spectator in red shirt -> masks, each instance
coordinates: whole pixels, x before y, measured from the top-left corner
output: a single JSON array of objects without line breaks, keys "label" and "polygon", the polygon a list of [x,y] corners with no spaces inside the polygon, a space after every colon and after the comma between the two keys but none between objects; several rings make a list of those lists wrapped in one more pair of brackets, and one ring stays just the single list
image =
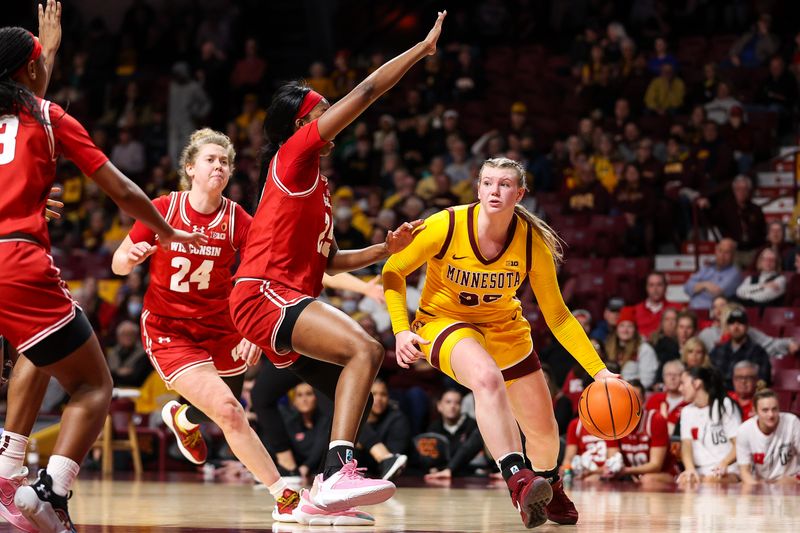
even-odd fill
[{"label": "spectator in red shirt", "polygon": [[668,426],[668,434],[672,434],[679,419],[681,410],[688,403],[683,400],[683,396],[679,390],[681,376],[685,368],[683,364],[680,360],[671,360],[664,365],[662,375],[664,390],[653,394],[646,400],[645,407],[646,411],[653,410],[657,411],[667,422]]},{"label": "spectator in red shirt", "polygon": [[666,276],[660,272],[652,272],[647,276],[646,287],[647,296],[645,300],[631,307],[634,315],[634,321],[640,334],[644,337],[648,337],[657,330],[660,324],[663,311],[667,308],[671,308],[680,309],[680,305],[672,302],[668,302],[665,298],[667,283]]}]

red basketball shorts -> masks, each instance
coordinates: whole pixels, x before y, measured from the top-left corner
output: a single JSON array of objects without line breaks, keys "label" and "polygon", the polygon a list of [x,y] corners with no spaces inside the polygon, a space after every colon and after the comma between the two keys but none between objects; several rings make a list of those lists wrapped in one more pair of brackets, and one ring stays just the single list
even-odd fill
[{"label": "red basketball shorts", "polygon": [[25,241],[0,241],[0,329],[0,333],[20,352],[24,352],[68,324],[75,317],[77,304],[73,298],[48,252],[40,245]]},{"label": "red basketball shorts", "polygon": [[166,384],[170,386],[175,379],[186,372],[201,365],[213,364],[220,376],[225,377],[239,375],[246,371],[246,360],[237,355],[236,348],[243,337],[236,330],[228,313],[221,313],[201,319],[181,319],[152,314],[149,310],[143,309],[141,317],[141,328],[142,342],[154,367]]},{"label": "red basketball shorts", "polygon": [[291,334],[297,315],[298,308],[314,301],[312,297],[273,281],[242,278],[237,281],[230,296],[230,308],[233,321],[240,333],[251,342],[259,346],[274,365],[278,368],[284,368],[295,362],[301,355],[291,350]]}]

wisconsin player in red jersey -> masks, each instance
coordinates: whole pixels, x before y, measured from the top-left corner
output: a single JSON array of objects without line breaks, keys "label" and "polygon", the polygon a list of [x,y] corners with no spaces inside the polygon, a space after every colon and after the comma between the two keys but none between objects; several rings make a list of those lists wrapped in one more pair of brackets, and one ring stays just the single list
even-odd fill
[{"label": "wisconsin player in red jersey", "polygon": [[155,199],[154,205],[174,227],[204,233],[209,243],[199,246],[171,245],[168,249],[158,248],[155,233],[138,221],[113,255],[112,270],[119,275],[126,275],[150,256],[150,283],[145,294],[141,322],[142,341],[154,367],[167,385],[189,401],[191,406],[172,401],[163,406],[162,416],[166,424],[176,435],[180,449],[186,458],[197,465],[206,461],[207,449],[199,428],[200,423],[211,419],[221,428],[232,451],[251,472],[267,486],[276,500],[273,519],[293,522],[291,513],[299,500],[299,495],[287,486],[260,440],[250,426],[239,400],[248,360],[256,361],[261,351],[242,337],[233,324],[228,307],[228,298],[232,287],[231,276],[237,253],[245,244],[252,219],[240,206],[222,195],[232,172],[235,154],[231,140],[224,134],[208,129],[195,131],[180,157],[179,171],[184,190]]},{"label": "wisconsin player in red jersey", "polygon": [[[618,441],[620,450],[623,456],[624,464],[621,469],[606,473],[611,477],[631,477],[635,480],[645,484],[654,484],[673,483],[679,471],[675,457],[669,452],[670,442],[667,420],[657,410],[646,410],[635,430],[631,433]],[[644,403],[645,391],[642,383],[638,380],[631,380],[631,384],[638,393],[640,404]]]},{"label": "wisconsin player in red jersey", "polygon": [[332,512],[347,506],[379,503],[392,495],[396,487],[389,481],[365,479],[352,458],[357,432],[370,395],[370,388],[383,359],[383,348],[345,313],[316,299],[321,290],[323,273],[350,271],[370,265],[405,247],[412,239],[412,232],[422,221],[406,225],[388,235],[386,243],[352,251],[339,251],[333,235],[333,222],[327,179],[319,173],[319,158],[332,150],[332,139],[393,85],[417,62],[435,52],[445,14],[441,12],[425,40],[383,65],[333,106],[317,93],[299,84],[286,84],[274,96],[264,125],[268,143],[264,157],[266,181],[231,295],[231,314],[241,334],[261,347],[276,367],[287,367],[335,401],[331,439],[323,473],[316,477],[309,497],[316,504]]},{"label": "wisconsin player in red jersey", "polygon": [[566,436],[566,447],[559,474],[563,475],[567,470],[571,470],[574,478],[586,481],[598,481],[602,473],[603,467],[608,459],[619,452],[617,441],[605,441],[589,433],[583,425],[577,416],[569,424]]},{"label": "wisconsin player in red jersey", "polygon": [[[5,298],[0,310],[0,333],[36,368],[14,372],[9,387],[9,412],[15,412],[16,423],[34,418],[41,402],[28,402],[28,394],[39,392],[40,373],[56,378],[71,397],[63,413],[60,432],[47,468],[42,470],[32,486],[17,486],[14,498],[15,507],[39,530],[47,533],[74,529],[67,510],[67,494],[79,470],[79,465],[102,428],[109,405],[112,385],[104,355],[87,319],[69,293],[49,254],[50,243],[44,216],[47,196],[54,181],[57,157],[64,155],[95,181],[121,208],[149,225],[167,246],[170,242],[205,243],[205,236],[172,229],[140,189],[117,170],[93,143],[83,127],[60,107],[35,95],[43,94],[47,79],[47,69],[40,42],[22,27],[0,27],[0,180],[4,193],[0,199],[0,293]],[[16,433],[7,427],[3,436],[7,449],[23,454],[27,439],[25,433]]]}]

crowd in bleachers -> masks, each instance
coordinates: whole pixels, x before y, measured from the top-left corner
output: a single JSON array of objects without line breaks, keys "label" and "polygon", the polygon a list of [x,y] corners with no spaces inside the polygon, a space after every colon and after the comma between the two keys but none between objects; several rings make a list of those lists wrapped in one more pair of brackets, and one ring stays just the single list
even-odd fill
[{"label": "crowd in bleachers", "polygon": [[[649,10],[638,2],[591,2],[567,16],[557,2],[486,0],[453,7],[439,54],[429,57],[369,113],[337,139],[335,153],[321,162],[331,186],[337,242],[343,250],[383,241],[389,229],[455,204],[472,202],[478,167],[485,158],[503,155],[524,163],[531,192],[523,202],[554,226],[568,246],[559,276],[565,299],[605,360],[625,378],[638,383],[667,433],[684,441],[697,439],[679,418],[680,407],[698,403],[682,384],[683,370],[714,368],[732,401],[718,400],[730,417],[751,418],[755,391],[772,385],[781,411],[800,412],[800,353],[800,211],[794,207],[794,181],[766,180],[763,173],[781,174],[786,168],[773,160],[782,145],[797,145],[800,61],[800,28],[786,25],[792,2],[735,2],[727,9],[712,2]],[[179,188],[175,158],[191,130],[206,124],[226,132],[237,145],[236,171],[225,194],[253,213],[260,195],[259,153],[264,143],[262,125],[271,93],[281,79],[266,58],[271,36],[257,34],[247,21],[267,8],[242,1],[224,13],[199,9],[189,17],[175,16],[174,7],[135,0],[124,15],[120,33],[114,34],[102,19],[84,20],[80,11],[65,11],[64,41],[48,96],[80,119],[114,163],[154,197]],[[147,281],[146,267],[121,280],[110,273],[110,256],[133,225],[74,165],[59,166],[63,218],[50,222],[53,255],[104,344],[116,385],[141,386],[151,374],[137,328]],[[388,349],[383,379],[372,392],[391,400],[374,404],[369,423],[380,429],[391,454],[412,454],[433,479],[491,471],[464,392],[423,362],[407,373],[394,364],[392,328],[383,302],[354,293],[329,291],[324,296],[350,314]],[[529,288],[519,295],[533,328],[534,344],[547,369],[569,469],[588,451],[574,419],[577,399],[589,378],[550,334]],[[318,58],[292,72],[334,102],[391,54],[373,35],[374,43]],[[313,471],[316,450],[310,445],[319,420],[305,390],[296,392],[286,406],[286,422],[304,436],[296,451]],[[615,472],[604,466],[606,458],[575,464],[581,476],[614,477],[639,475],[624,442],[604,449],[621,451],[624,460]],[[424,276],[408,286],[409,311],[414,311]],[[665,473],[684,459],[667,445]],[[379,273],[379,267],[357,273],[365,277]],[[707,34],[697,21],[712,21]]]}]

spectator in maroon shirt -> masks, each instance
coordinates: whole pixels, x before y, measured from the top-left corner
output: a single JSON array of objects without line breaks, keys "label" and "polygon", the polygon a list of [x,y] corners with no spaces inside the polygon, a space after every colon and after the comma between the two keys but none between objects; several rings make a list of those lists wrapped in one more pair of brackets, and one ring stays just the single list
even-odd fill
[{"label": "spectator in maroon shirt", "polygon": [[599,214],[606,214],[610,211],[612,200],[610,194],[597,179],[594,171],[587,158],[583,153],[576,156],[574,164],[576,183],[575,187],[568,191],[567,195],[566,210],[572,213]]},{"label": "spectator in maroon shirt", "polygon": [[721,132],[722,139],[733,149],[733,155],[737,165],[739,173],[747,173],[753,165],[754,138],[752,128],[744,122],[744,114],[743,109],[739,106],[735,106],[731,109],[728,123],[722,127]]},{"label": "spectator in maroon shirt", "polygon": [[746,268],[751,264],[759,248],[765,244],[766,238],[766,221],[762,208],[751,201],[751,194],[753,186],[750,178],[744,175],[739,175],[733,181],[731,188],[731,195],[719,202],[712,214],[712,219],[724,238],[730,238],[738,243],[736,262],[741,268]]},{"label": "spectator in maroon shirt", "polygon": [[[653,219],[656,200],[652,187],[642,181],[638,167],[632,164],[626,164],[623,170],[622,177],[614,193],[614,211],[623,215],[627,224],[623,250],[626,256],[640,256],[653,251],[654,244],[653,237]],[[658,328],[651,329],[647,334]]]}]

